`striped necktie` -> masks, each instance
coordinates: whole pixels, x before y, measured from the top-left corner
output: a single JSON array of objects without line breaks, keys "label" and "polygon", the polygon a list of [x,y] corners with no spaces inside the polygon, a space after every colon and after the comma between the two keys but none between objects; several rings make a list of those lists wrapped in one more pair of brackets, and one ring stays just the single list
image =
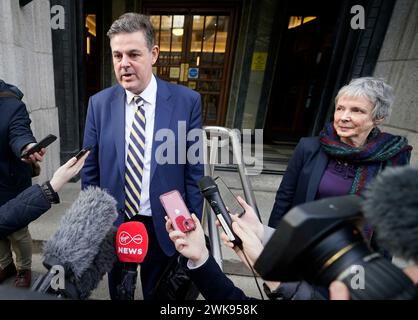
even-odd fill
[{"label": "striped necktie", "polygon": [[144,105],[144,100],[140,97],[134,97],[137,108],[132,125],[128,150],[127,160],[125,174],[125,213],[130,219],[139,213],[142,185],[142,179],[144,163],[145,145],[145,127],[146,123]]}]

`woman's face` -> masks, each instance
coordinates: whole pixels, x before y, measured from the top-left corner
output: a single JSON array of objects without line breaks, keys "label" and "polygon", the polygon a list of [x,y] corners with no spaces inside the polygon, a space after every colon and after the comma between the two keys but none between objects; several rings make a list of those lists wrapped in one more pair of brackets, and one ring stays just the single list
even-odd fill
[{"label": "woman's face", "polygon": [[369,134],[375,126],[375,122],[373,119],[372,113],[374,106],[367,98],[361,97],[356,97],[342,96],[337,100],[334,116],[334,127],[342,142],[357,147],[363,146]]}]

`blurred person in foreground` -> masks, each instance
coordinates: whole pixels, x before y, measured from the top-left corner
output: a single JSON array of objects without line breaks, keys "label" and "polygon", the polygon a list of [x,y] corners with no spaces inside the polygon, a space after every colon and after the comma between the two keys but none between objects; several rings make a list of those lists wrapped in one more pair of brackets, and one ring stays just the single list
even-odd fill
[{"label": "blurred person in foreground", "polygon": [[[240,289],[236,287],[233,283],[221,270],[215,260],[210,254],[205,243],[204,232],[198,219],[192,214],[197,229],[187,233],[183,233],[173,229],[170,219],[166,218],[166,228],[170,238],[175,245],[177,251],[187,258],[187,272],[206,300],[234,300],[251,299]],[[240,218],[235,215],[230,215],[233,221],[232,226],[235,233],[242,240],[243,250],[234,245],[229,239],[226,234],[222,232],[221,237],[225,245],[233,249],[244,264],[248,267],[252,267],[260,255],[275,229],[262,224],[252,208],[239,196],[238,200],[247,212]],[[270,299],[287,300],[308,300],[315,299],[322,300],[327,298],[306,282],[301,280],[296,287],[293,283],[265,281],[263,285],[264,291]],[[334,300],[348,300],[350,296],[348,288],[341,281],[333,281],[329,287],[329,299]],[[418,284],[418,265],[414,263],[403,270],[414,283]],[[244,256],[244,250],[248,260]]]}]

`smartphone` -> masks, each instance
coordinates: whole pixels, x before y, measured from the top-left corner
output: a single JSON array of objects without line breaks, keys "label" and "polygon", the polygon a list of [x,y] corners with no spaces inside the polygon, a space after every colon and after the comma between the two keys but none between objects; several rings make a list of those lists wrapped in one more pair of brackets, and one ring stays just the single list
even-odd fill
[{"label": "smartphone", "polygon": [[214,178],[214,181],[217,185],[222,199],[225,205],[229,210],[230,213],[235,215],[236,213],[240,218],[245,212],[245,210],[238,201],[233,193],[228,187],[222,179],[222,178],[218,176],[218,177]]},{"label": "smartphone", "polygon": [[54,135],[50,134],[44,138],[39,142],[34,145],[29,149],[23,152],[21,156],[21,157],[26,159],[29,158],[30,155],[36,152],[39,152],[42,148],[46,148],[48,146],[58,138]]},{"label": "smartphone", "polygon": [[176,189],[171,191],[163,194],[159,197],[162,204],[165,210],[173,225],[174,229],[178,230],[184,233],[190,231],[195,230],[196,226],[184,201],[181,195]]},{"label": "smartphone", "polygon": [[79,151],[74,157],[76,157],[78,161],[85,153],[86,153],[92,149],[92,146],[88,146],[84,148]]}]

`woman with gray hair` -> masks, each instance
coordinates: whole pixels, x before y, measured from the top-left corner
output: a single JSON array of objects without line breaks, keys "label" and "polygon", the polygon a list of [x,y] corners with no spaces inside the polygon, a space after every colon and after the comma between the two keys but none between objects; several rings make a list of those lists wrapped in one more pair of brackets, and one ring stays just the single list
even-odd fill
[{"label": "woman with gray hair", "polygon": [[[340,89],[335,99],[335,108],[333,121],[327,124],[318,137],[301,138],[294,152],[276,195],[275,203],[269,221],[269,226],[277,227],[281,217],[293,207],[299,204],[327,197],[338,196],[349,194],[361,194],[372,179],[387,166],[399,166],[408,164],[412,148],[404,137],[381,132],[378,127],[390,113],[394,98],[393,89],[382,80],[370,77],[365,77],[352,80],[348,85]],[[370,238],[371,234],[370,230],[364,230],[366,237]]]}]

